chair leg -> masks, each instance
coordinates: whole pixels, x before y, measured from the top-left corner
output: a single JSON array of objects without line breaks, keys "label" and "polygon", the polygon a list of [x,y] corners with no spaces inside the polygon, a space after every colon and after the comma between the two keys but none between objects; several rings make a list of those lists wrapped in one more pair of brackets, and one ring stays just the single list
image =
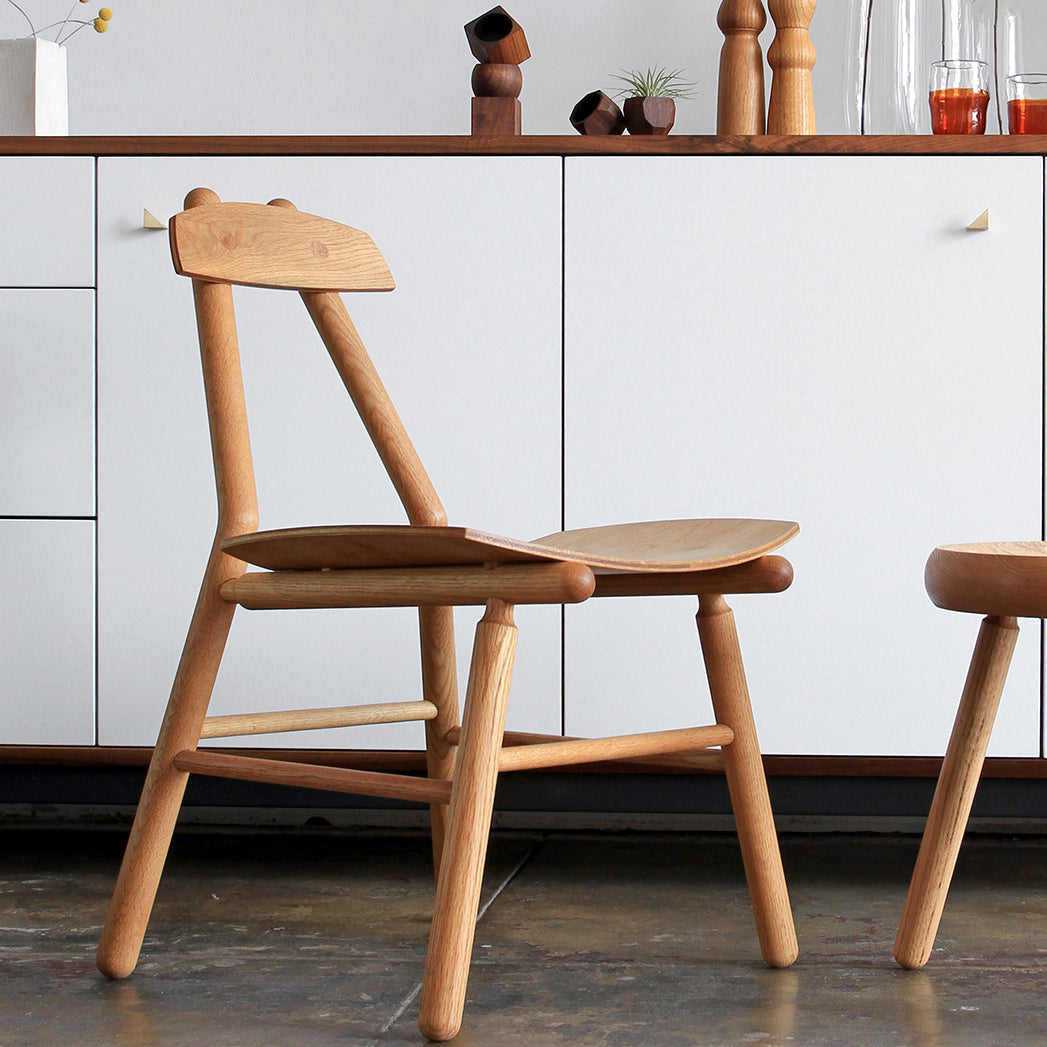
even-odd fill
[{"label": "chair leg", "polygon": [[155,747],[96,956],[98,969],[109,978],[125,978],[135,969],[189,774],[174,769],[173,760],[178,753],[197,746],[235,607],[220,598],[217,571],[209,565],[185,643],[161,730]]},{"label": "chair leg", "polygon": [[[454,634],[453,607],[420,607],[419,613],[422,665],[422,681],[423,697],[437,706],[438,712],[435,718],[426,722],[427,773],[430,778],[453,780],[456,748],[446,741],[448,730],[459,726],[458,691]],[[438,880],[444,844],[448,806],[444,804],[431,804],[430,809],[434,870]]]},{"label": "chair leg", "polygon": [[930,956],[978,783],[992,729],[1018,633],[1016,618],[990,616],[983,619],[927,822],[896,939],[894,955],[899,964],[912,970],[923,966]]},{"label": "chair leg", "polygon": [[735,738],[723,753],[727,780],[763,958],[772,967],[787,967],[798,957],[798,945],[769,797],[732,611],[722,596],[702,596],[697,621],[716,721],[732,728]]},{"label": "chair leg", "polygon": [[443,1041],[453,1038],[460,1028],[480,894],[517,634],[511,606],[493,598],[477,628],[451,797],[444,850],[437,885],[433,920],[419,1006],[419,1029],[431,1040]]}]

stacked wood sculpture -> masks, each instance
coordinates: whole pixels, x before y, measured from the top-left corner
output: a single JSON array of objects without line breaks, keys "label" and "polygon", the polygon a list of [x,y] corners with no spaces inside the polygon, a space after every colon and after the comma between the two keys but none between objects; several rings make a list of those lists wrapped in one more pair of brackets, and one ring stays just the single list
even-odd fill
[{"label": "stacked wood sculpture", "polygon": [[474,96],[472,100],[471,133],[475,135],[520,135],[522,131],[520,95],[523,79],[519,64],[531,56],[522,28],[499,5],[465,26],[465,32],[472,52],[478,62],[473,71],[471,82]]},{"label": "stacked wood sculpture", "polygon": [[816,60],[816,53],[809,35],[809,26],[815,11],[817,0],[768,0],[767,6],[776,27],[776,34],[766,57],[773,73],[770,100],[765,122],[763,63],[758,38],[767,21],[762,0],[722,0],[716,22],[726,37],[721,53],[718,92],[717,134],[763,134],[812,135],[817,132],[811,73]]}]

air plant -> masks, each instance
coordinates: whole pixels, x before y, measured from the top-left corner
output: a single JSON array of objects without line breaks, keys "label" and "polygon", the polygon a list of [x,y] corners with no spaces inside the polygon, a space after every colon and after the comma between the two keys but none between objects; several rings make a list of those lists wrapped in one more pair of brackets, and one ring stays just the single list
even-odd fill
[{"label": "air plant", "polygon": [[691,89],[697,85],[693,82],[686,81],[682,78],[683,70],[649,67],[646,71],[636,70],[622,70],[623,75],[617,75],[612,78],[622,82],[626,86],[618,92],[618,96],[637,97],[690,98],[692,93]]}]

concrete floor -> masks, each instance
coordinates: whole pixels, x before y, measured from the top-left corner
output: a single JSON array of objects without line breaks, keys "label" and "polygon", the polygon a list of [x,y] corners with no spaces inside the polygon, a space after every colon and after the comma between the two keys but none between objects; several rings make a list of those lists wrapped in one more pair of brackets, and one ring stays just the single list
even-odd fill
[{"label": "concrete floor", "polygon": [[[501,833],[492,842],[463,1030],[454,1043],[471,1047],[578,1045],[669,1047],[758,1044],[1022,1047],[1047,1041],[1047,839],[974,837],[967,842],[932,962],[921,972],[902,972],[889,955],[918,841],[906,836],[785,835],[782,844],[802,953],[789,971],[768,971],[759,958],[738,852],[732,836]],[[125,982],[109,983],[94,970],[93,955],[124,839],[117,831],[0,830],[0,1047],[113,1047],[232,1047],[421,1044],[415,1021],[432,894],[427,838],[411,832],[182,833],[176,838],[137,973]]]}]

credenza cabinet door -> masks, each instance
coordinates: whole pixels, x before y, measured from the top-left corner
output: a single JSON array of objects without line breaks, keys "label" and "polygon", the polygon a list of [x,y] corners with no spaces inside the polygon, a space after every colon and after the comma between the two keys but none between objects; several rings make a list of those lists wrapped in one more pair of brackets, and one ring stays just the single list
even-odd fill
[{"label": "credenza cabinet door", "polygon": [[[935,609],[924,593],[922,568],[932,547],[949,542],[1041,537],[1042,485],[1043,167],[1041,158],[568,157],[565,192],[565,525],[656,518],[738,516],[796,519],[802,533],[783,550],[795,566],[795,582],[786,593],[732,598],[765,753],[918,755],[944,752],[977,629],[977,617]],[[711,715],[689,598],[597,602],[567,609],[565,631],[565,726],[568,734],[657,729],[698,722]],[[1022,631],[990,751],[997,755],[1039,755],[1041,630],[1029,621]],[[988,207],[989,231],[965,228]]]},{"label": "credenza cabinet door", "polygon": [[[205,184],[227,200],[262,201],[285,196],[302,208],[368,231],[384,253],[398,286],[392,294],[346,296],[350,312],[446,506],[450,522],[530,538],[559,529],[561,489],[561,160],[556,157],[416,158],[153,158],[99,160],[99,731],[102,744],[152,744],[166,701],[215,527],[215,501],[190,282],[173,274],[166,234],[140,229],[143,207],[164,219],[180,210],[187,190]],[[402,509],[297,295],[237,288],[235,295],[263,528],[307,523],[406,523]],[[416,611],[239,612],[211,707],[213,714],[419,697],[420,683]],[[518,608],[520,634],[510,723],[522,730],[558,732],[561,727],[560,608]],[[421,724],[250,738],[249,744],[368,748],[422,748]],[[458,611],[459,687],[463,692],[478,607]]]},{"label": "credenza cabinet door", "polygon": [[0,519],[0,560],[4,565],[4,581],[0,588],[0,674],[3,714],[0,718],[0,745],[92,745],[95,741],[95,587],[94,562],[95,522],[90,520],[26,520]]},{"label": "credenza cabinet door", "polygon": [[95,510],[94,290],[90,289],[0,289],[0,447],[0,517],[93,517]]},{"label": "credenza cabinet door", "polygon": [[94,157],[6,156],[0,158],[0,287],[94,287]]}]

